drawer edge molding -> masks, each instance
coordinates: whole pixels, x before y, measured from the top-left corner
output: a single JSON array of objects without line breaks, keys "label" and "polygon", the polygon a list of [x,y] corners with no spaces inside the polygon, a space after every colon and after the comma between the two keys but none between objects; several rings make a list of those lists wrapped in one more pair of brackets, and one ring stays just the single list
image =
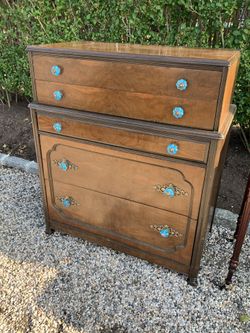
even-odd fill
[{"label": "drawer edge molding", "polygon": [[[136,119],[132,120],[117,116],[108,115],[104,115],[99,113],[75,110],[67,108],[63,108],[55,106],[50,106],[42,104],[34,103],[30,103],[28,107],[40,114],[52,115],[54,114],[60,117],[65,116],[68,118],[74,117],[77,120],[82,121],[119,128],[138,131],[143,133],[154,134],[166,137],[168,135],[173,134],[188,138],[188,137],[206,140],[206,141],[211,139],[216,140],[220,140],[224,139],[224,134],[217,131],[204,130],[186,127],[175,126],[166,124],[156,123],[152,123]],[[230,109],[233,108],[233,104]]]},{"label": "drawer edge molding", "polygon": [[197,58],[184,57],[186,56],[181,57],[154,55],[139,54],[129,53],[100,52],[84,50],[68,48],[67,47],[54,49],[56,48],[47,46],[29,45],[26,50],[35,54],[48,54],[56,56],[66,56],[79,57],[85,59],[94,59],[114,61],[130,61],[138,63],[156,64],[169,66],[169,64],[176,64],[180,65],[184,64],[188,66],[211,66],[211,71],[215,66],[222,67],[230,67],[231,62],[227,60],[217,59]]}]

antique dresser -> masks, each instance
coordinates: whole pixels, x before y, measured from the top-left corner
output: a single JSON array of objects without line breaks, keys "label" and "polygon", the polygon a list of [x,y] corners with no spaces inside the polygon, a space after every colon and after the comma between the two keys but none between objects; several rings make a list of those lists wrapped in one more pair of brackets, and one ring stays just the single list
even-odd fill
[{"label": "antique dresser", "polygon": [[33,87],[34,102],[30,104],[37,155],[40,171],[46,217],[46,231],[50,233],[55,230],[68,233],[139,257],[188,275],[190,283],[194,283],[197,276],[207,231],[213,217],[222,167],[235,108],[230,104],[239,62],[239,52],[232,50],[195,49],[89,42],[72,42],[28,47]]}]

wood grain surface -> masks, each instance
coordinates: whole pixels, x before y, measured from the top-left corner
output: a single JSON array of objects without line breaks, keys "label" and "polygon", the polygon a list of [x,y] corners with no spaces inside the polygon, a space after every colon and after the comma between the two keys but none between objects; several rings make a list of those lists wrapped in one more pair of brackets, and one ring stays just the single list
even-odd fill
[{"label": "wood grain surface", "polygon": [[[190,263],[196,221],[187,219],[186,217],[175,214],[133,202],[96,192],[54,181],[50,186],[46,183],[49,202],[49,210],[51,218],[70,225],[79,227],[84,231],[85,229],[95,234],[101,234],[111,239],[115,239],[136,248],[158,255],[170,258],[187,265]],[[149,226],[156,225],[167,225],[179,232],[182,236],[165,238]],[[65,209],[56,197],[70,194],[79,204]],[[51,194],[49,188],[53,186],[52,192],[56,195],[51,198]]]},{"label": "wood grain surface", "polygon": [[223,64],[225,65],[233,61],[239,57],[239,51],[227,49],[196,48],[178,47],[173,47],[157,45],[146,45],[132,44],[110,43],[87,41],[75,41],[71,42],[63,42],[59,43],[28,46],[28,50],[32,51],[33,50],[43,52],[51,50],[59,54],[63,51],[74,54],[78,51],[79,54],[86,55],[103,55],[111,54],[117,57],[120,54],[124,59],[127,54],[133,56],[133,55],[142,56],[148,56],[152,59],[154,56],[170,58],[182,58],[187,59],[190,63],[193,59],[198,63],[202,61],[210,60],[210,62],[214,61],[214,63]]},{"label": "wood grain surface", "polygon": [[166,156],[170,156],[167,152],[167,146],[172,143],[176,143],[179,148],[178,153],[173,157],[190,160],[194,160],[206,163],[209,146],[209,143],[194,141],[196,140],[190,140],[178,139],[173,136],[165,137],[154,135],[149,135],[134,131],[115,128],[104,126],[85,123],[84,121],[75,120],[71,118],[63,117],[48,116],[41,114],[38,117],[38,127],[40,131],[55,133],[53,126],[53,124],[59,122],[62,126],[62,135],[72,137],[83,139],[92,140],[98,142],[135,149],[137,150],[150,152]]},{"label": "wood grain surface", "polygon": [[[162,209],[197,218],[199,207],[205,169],[197,166],[186,165],[181,163],[165,161],[120,151],[92,144],[80,143],[62,139],[56,139],[42,135],[41,138],[41,145],[45,174],[45,178],[49,178],[61,182],[78,186],[98,192],[108,194]],[[176,195],[173,199],[154,189],[155,185],[169,185],[172,184],[187,193],[187,195]],[[62,160],[69,160],[72,164],[78,166],[77,170],[62,171],[53,161],[60,161]]]},{"label": "wood grain surface", "polygon": [[[132,92],[138,92],[157,95],[164,95],[182,98],[202,99],[211,101],[218,98],[218,94],[221,78],[221,71],[202,70],[186,68],[180,68],[127,63],[120,63],[105,61],[99,61],[83,59],[66,58],[40,55],[34,55],[33,59],[35,78],[37,80],[48,81],[76,85]],[[181,91],[176,88],[176,82],[180,79],[186,79],[188,83],[188,87],[185,91]],[[61,68],[61,74],[57,76],[51,74],[51,69],[55,64]]]},{"label": "wood grain surface", "polygon": [[[140,93],[110,90],[110,89],[97,88],[44,81],[36,81],[36,87],[38,102],[44,104],[75,109],[107,114],[131,118],[165,123],[204,129],[213,129],[217,101],[216,99],[204,100],[202,95],[199,99],[189,99]],[[176,119],[172,113],[174,107],[181,106],[185,111],[185,115],[180,119]],[[54,100],[53,91],[60,90],[63,94],[62,100],[58,101]]]}]

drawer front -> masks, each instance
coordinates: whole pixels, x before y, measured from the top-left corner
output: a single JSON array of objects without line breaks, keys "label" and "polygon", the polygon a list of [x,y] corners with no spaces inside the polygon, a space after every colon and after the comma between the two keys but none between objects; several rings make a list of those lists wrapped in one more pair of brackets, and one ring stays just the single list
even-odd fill
[{"label": "drawer front", "polygon": [[[188,140],[181,140],[169,137],[169,138],[154,135],[144,134],[136,132],[107,127],[99,125],[90,124],[68,118],[53,117],[40,114],[38,117],[38,126],[39,130],[52,133],[59,133],[66,136],[90,140],[140,150],[163,155],[166,156],[173,156],[176,158],[180,158],[198,161],[206,163],[209,145],[208,143],[197,142]],[[173,144],[177,147],[177,151],[171,152],[170,148]],[[59,131],[56,127],[56,124],[59,124]]]},{"label": "drawer front", "polygon": [[160,159],[156,159],[105,147],[101,145],[80,143],[58,138],[58,139],[42,135],[40,136],[45,175],[46,178],[87,189],[93,191],[121,198],[147,206],[157,207],[162,210],[167,210],[197,219],[205,170],[201,167],[188,165],[183,163],[171,162]]},{"label": "drawer front", "polygon": [[[46,182],[50,219],[80,228],[84,231],[88,231],[97,235],[101,235],[108,239],[116,240],[126,245],[176,261],[185,265],[189,265],[190,263],[196,225],[196,221],[183,216],[168,212],[163,210],[126,200],[87,189],[77,187],[52,180],[51,182]],[[64,206],[62,199],[66,196],[71,199],[71,205]]]},{"label": "drawer front", "polygon": [[190,127],[205,129],[213,129],[217,102],[218,99],[204,100],[202,95],[196,99],[187,99],[183,94],[183,98],[171,96],[157,95],[99,88],[44,81],[36,81],[37,98],[38,102],[44,104],[75,109],[107,114],[124,117],[158,122]]},{"label": "drawer front", "polygon": [[[173,96],[178,98],[199,99],[201,98],[207,101],[217,100],[221,77],[221,72],[215,71],[185,68],[169,67],[158,66],[120,62],[101,61],[82,59],[50,56],[38,55],[34,55],[33,59],[35,80],[50,81],[61,83],[116,90],[120,90],[130,92],[139,92],[148,94]],[[185,79],[188,85],[185,91],[177,89],[176,84],[179,79]]]}]

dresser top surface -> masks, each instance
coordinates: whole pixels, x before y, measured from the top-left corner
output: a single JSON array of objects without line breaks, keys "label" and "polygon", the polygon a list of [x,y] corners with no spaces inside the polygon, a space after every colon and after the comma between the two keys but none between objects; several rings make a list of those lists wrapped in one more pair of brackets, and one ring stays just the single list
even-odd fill
[{"label": "dresser top surface", "polygon": [[161,61],[168,62],[193,63],[208,64],[222,66],[227,66],[239,58],[240,52],[236,50],[224,49],[187,48],[185,47],[174,47],[155,45],[124,44],[118,43],[90,42],[92,41],[78,41],[74,42],[66,42],[50,44],[28,46],[27,49],[29,51],[51,53],[56,53],[69,55],[73,54],[92,57],[113,58],[119,58],[132,59]]}]

